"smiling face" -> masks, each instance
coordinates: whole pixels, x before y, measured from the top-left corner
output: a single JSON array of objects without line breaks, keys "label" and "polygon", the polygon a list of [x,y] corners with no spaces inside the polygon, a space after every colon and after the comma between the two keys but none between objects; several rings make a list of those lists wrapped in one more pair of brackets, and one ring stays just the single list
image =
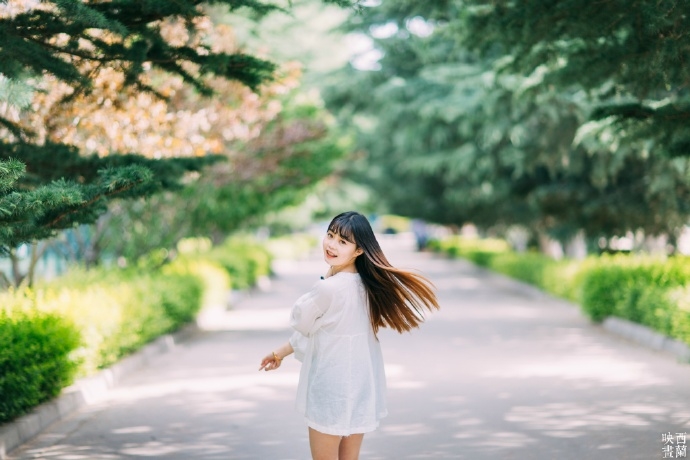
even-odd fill
[{"label": "smiling face", "polygon": [[348,269],[351,265],[354,266],[354,261],[363,251],[353,243],[343,238],[338,234],[332,231],[328,231],[323,241],[324,260],[332,267],[339,267],[342,269]]}]

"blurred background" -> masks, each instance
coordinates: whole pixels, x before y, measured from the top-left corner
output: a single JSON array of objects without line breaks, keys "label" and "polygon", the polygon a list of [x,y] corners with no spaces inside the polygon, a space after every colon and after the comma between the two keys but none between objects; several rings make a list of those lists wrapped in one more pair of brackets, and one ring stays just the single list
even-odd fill
[{"label": "blurred background", "polygon": [[[378,233],[414,235],[418,250],[461,256],[581,304],[595,322],[615,314],[690,344],[690,293],[684,288],[690,276],[690,230],[690,132],[687,128],[690,106],[690,21],[684,1],[638,2],[506,1],[304,0],[265,2],[107,2],[7,0],[0,5],[0,330],[42,330],[49,356],[60,364],[46,370],[52,383],[27,390],[21,378],[0,380],[0,422],[11,419],[55,394],[75,377],[94,373],[165,332],[177,330],[206,305],[224,303],[228,290],[246,289],[270,275],[272,258],[300,257],[314,247],[328,220],[339,212],[356,209],[369,217]],[[34,362],[19,340],[16,355],[4,358],[19,370]]]}]

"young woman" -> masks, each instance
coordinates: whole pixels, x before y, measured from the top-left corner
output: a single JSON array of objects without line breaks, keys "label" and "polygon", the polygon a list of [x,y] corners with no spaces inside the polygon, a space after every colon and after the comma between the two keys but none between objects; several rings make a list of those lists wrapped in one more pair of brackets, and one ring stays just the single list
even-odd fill
[{"label": "young woman", "polygon": [[291,326],[296,330],[288,342],[263,358],[260,369],[268,371],[279,368],[284,358],[294,352],[302,364],[297,393],[297,408],[305,416],[308,427],[311,452],[314,460],[357,460],[364,434],[377,429],[380,419],[387,414],[385,398],[385,376],[381,350],[376,334],[380,327],[389,327],[401,332],[418,327],[423,320],[422,312],[439,308],[431,283],[421,275],[392,267],[383,253],[366,218],[357,212],[346,212],[335,217],[329,225],[323,244],[324,259],[330,267],[324,278],[309,292],[298,299],[292,310]]}]

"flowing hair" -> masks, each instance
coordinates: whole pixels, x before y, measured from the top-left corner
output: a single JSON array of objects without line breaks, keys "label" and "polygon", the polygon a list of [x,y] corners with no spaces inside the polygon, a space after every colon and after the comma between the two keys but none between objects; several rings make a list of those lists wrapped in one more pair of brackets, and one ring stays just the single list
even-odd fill
[{"label": "flowing hair", "polygon": [[328,226],[329,231],[354,244],[364,252],[355,259],[355,267],[360,275],[367,292],[371,324],[375,333],[382,327],[389,327],[401,333],[417,327],[424,321],[424,310],[432,311],[440,308],[431,282],[422,275],[393,267],[384,255],[368,221],[364,216],[356,212],[351,211],[337,215]]}]

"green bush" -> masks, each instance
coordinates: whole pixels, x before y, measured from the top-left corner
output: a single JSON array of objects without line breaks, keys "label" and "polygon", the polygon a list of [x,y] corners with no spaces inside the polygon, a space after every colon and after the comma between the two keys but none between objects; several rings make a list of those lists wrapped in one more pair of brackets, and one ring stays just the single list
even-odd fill
[{"label": "green bush", "polygon": [[608,267],[603,266],[590,268],[583,278],[581,303],[584,310],[592,320],[601,322],[607,317],[613,314],[616,310],[615,306],[622,301],[621,294],[622,290],[617,287],[628,286],[628,280],[627,273],[620,267]]},{"label": "green bush", "polygon": [[581,296],[582,281],[587,269],[592,262],[589,260],[582,261],[574,260],[563,260],[559,261],[555,261],[544,271],[541,288],[550,293],[560,297],[565,298],[573,302],[580,302]]},{"label": "green bush", "polygon": [[556,261],[536,253],[528,253],[520,254],[512,252],[506,252],[502,253],[495,253],[490,262],[489,267],[496,271],[537,286],[544,287],[545,283],[545,275],[549,269],[556,265]]},{"label": "green bush", "polygon": [[166,262],[170,254],[165,250],[155,251],[140,260],[136,266],[125,269],[114,268],[74,269],[52,282],[38,283],[35,287],[0,293],[0,422],[9,420],[57,394],[77,376],[90,374],[111,364],[163,334],[175,331],[194,318],[203,305],[225,304],[231,283],[238,288],[251,286],[260,277],[270,273],[270,254],[260,244],[247,239],[231,239],[221,246],[210,250],[201,240],[187,242],[188,250],[172,262]]},{"label": "green bush", "polygon": [[270,274],[271,256],[269,252],[264,246],[249,238],[236,238],[229,238],[224,244],[217,247],[206,253],[203,257],[222,266],[231,277],[233,289],[245,289],[255,285],[259,278]]},{"label": "green bush", "polygon": [[217,264],[199,257],[191,256],[182,256],[163,268],[168,273],[173,273],[190,275],[194,275],[203,282],[203,298],[201,302],[202,306],[217,305],[223,305],[227,300],[227,293],[231,286],[231,280],[229,275],[223,267]]},{"label": "green bush", "polygon": [[472,238],[452,237],[438,243],[434,243],[429,247],[436,248],[436,247],[454,257],[460,257],[468,259],[478,265],[490,268],[493,258],[510,250],[509,246],[505,241],[497,239],[484,239]]},{"label": "green bush", "polygon": [[305,234],[292,234],[284,236],[269,239],[265,245],[272,257],[283,259],[297,259],[306,255],[319,244],[319,239],[313,235]]},{"label": "green bush", "polygon": [[675,257],[667,259],[629,255],[590,257],[584,260],[554,260],[538,253],[515,253],[502,240],[483,240],[453,237],[440,241],[435,241],[430,245],[433,249],[469,259],[477,264],[537,286],[548,292],[581,304],[584,312],[594,321],[599,322],[612,315],[646,325],[664,334],[690,343],[690,291],[684,287],[690,280],[690,259],[686,257]]},{"label": "green bush", "polygon": [[201,307],[204,283],[198,275],[191,273],[177,273],[164,269],[152,272],[135,270],[101,269],[92,270],[74,269],[64,276],[50,283],[39,284],[33,289],[26,289],[14,292],[7,300],[8,307],[15,309],[20,307],[57,314],[74,324],[81,333],[83,345],[76,351],[82,362],[79,371],[80,375],[88,374],[107,366],[144,345],[162,334],[174,331],[194,317]]},{"label": "green bush", "polygon": [[80,338],[77,329],[65,319],[56,315],[35,311],[18,311],[11,314],[0,312],[0,380],[0,424],[27,412],[35,406],[57,395],[61,389],[72,382],[79,362],[73,358],[72,352],[80,345]]},{"label": "green bush", "polygon": [[584,310],[594,321],[601,321],[608,316],[613,315],[654,327],[654,315],[650,316],[647,304],[652,297],[650,291],[655,295],[670,288],[684,285],[690,278],[687,268],[687,258],[679,258],[663,260],[646,257],[622,256],[603,256],[598,259],[598,263],[587,270],[582,281],[582,295],[581,302]]},{"label": "green bush", "polygon": [[664,324],[668,323],[668,327],[670,332],[668,335],[690,344],[690,287],[680,287],[668,290],[664,299],[666,305],[672,305],[667,312],[661,310],[659,315],[665,321]]}]

